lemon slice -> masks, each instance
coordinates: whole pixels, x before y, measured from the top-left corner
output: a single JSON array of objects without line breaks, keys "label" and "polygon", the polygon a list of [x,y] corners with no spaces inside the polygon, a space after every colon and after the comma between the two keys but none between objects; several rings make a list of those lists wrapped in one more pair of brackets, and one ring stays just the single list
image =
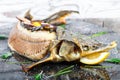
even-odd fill
[{"label": "lemon slice", "polygon": [[102,62],[108,57],[110,53],[108,52],[104,52],[100,53],[95,53],[84,57],[80,59],[80,62],[85,64],[89,64],[93,65],[94,64],[98,64]]}]

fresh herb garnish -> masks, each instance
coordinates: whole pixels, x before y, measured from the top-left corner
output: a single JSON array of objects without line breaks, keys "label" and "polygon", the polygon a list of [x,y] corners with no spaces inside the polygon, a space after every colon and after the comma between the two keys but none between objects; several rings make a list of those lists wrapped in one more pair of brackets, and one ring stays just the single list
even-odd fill
[{"label": "fresh herb garnish", "polygon": [[7,39],[8,37],[8,36],[0,34],[0,40]]},{"label": "fresh herb garnish", "polygon": [[54,77],[59,76],[73,71],[71,69],[75,66],[71,66],[66,68],[65,68],[59,71],[55,74],[52,76],[56,76]]},{"label": "fresh herb garnish", "polygon": [[59,26],[63,28],[65,29],[65,26],[67,25],[63,24]]},{"label": "fresh herb garnish", "polygon": [[10,52],[6,52],[8,53],[4,53],[1,57],[3,59],[7,59],[11,57],[12,55],[12,53]]},{"label": "fresh herb garnish", "polygon": [[98,37],[108,33],[109,32],[99,32],[97,33],[96,33],[90,36],[90,38]]},{"label": "fresh herb garnish", "polygon": [[120,62],[120,58],[113,58],[111,59],[106,59],[105,61],[107,62],[119,64]]},{"label": "fresh herb garnish", "polygon": [[113,68],[110,66],[92,66],[88,65],[83,67],[90,68]]},{"label": "fresh herb garnish", "polygon": [[72,70],[71,69],[75,66],[72,66],[65,68],[61,70],[56,73],[49,76],[44,75],[43,72],[40,73],[34,76],[35,80],[46,80],[52,77],[55,77],[65,74],[72,72]]},{"label": "fresh herb garnish", "polygon": [[35,80],[42,80],[43,73],[42,75],[43,71],[40,72],[42,73],[37,74],[34,76]]},{"label": "fresh herb garnish", "polygon": [[28,64],[32,62],[12,62],[8,61],[5,63],[10,64]]}]

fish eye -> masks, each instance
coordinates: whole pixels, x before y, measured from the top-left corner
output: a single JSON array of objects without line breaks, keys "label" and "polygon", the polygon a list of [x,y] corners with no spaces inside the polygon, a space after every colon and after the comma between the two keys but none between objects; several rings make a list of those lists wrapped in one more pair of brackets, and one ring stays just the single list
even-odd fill
[{"label": "fish eye", "polygon": [[93,47],[92,45],[92,50],[94,50],[98,49],[98,46],[94,45]]},{"label": "fish eye", "polygon": [[86,45],[82,47],[84,51],[88,51],[89,50],[89,46]]}]

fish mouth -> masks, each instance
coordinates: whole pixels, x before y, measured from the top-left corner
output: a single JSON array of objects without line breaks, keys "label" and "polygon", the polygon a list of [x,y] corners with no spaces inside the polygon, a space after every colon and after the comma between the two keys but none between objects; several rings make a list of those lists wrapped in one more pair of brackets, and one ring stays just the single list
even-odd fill
[{"label": "fish mouth", "polygon": [[105,46],[99,48],[95,50],[88,51],[84,51],[82,48],[81,58],[82,57],[92,54],[97,53],[107,52],[118,45],[117,44],[114,40],[113,42],[112,42],[109,44]]}]

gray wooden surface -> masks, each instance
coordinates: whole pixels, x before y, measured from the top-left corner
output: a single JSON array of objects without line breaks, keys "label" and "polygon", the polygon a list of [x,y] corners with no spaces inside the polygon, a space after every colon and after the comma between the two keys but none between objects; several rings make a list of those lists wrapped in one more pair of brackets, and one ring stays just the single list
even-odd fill
[{"label": "gray wooden surface", "polygon": [[[58,64],[60,63],[55,63],[53,66],[53,63],[47,63],[37,67],[38,68],[33,68],[36,69],[32,71],[28,74],[24,73],[22,70],[21,66],[19,62],[23,61],[22,62],[26,61],[26,59],[25,58],[18,55],[14,54],[14,56],[9,59],[6,60],[0,59],[0,80],[31,80],[31,79],[33,80],[33,75],[37,74],[35,73],[40,73],[42,71],[46,72],[46,74],[49,74],[57,71],[64,67],[69,66],[71,65],[69,63],[67,66],[66,62],[64,65],[64,63]],[[81,34],[90,35],[91,35],[98,32],[103,31],[108,32],[108,33],[99,37],[96,37],[96,41],[97,40],[103,43],[111,43],[109,42],[116,40],[118,44],[117,48],[111,50],[111,56],[110,54],[109,58],[120,58],[120,35],[112,30],[105,27],[100,26],[93,24],[81,21],[80,19],[68,19],[67,23],[68,25],[67,24],[68,29],[69,29],[75,33],[76,32],[80,32]],[[109,76],[110,76],[111,80],[119,80],[120,72],[120,65],[118,64],[107,63],[106,65],[106,63],[103,63],[100,65],[112,67],[110,68],[106,68],[107,71]],[[10,51],[7,44],[7,39],[5,40],[0,40],[0,55],[4,54],[5,53]],[[71,73],[77,75],[78,75],[77,78],[77,80],[79,80],[82,78],[83,80],[83,77],[79,77],[82,76],[80,75],[85,76],[85,73],[84,71],[81,72],[81,69],[75,68],[75,73]],[[69,76],[72,74],[65,76],[64,75],[64,79],[67,80],[76,80],[75,78],[76,78],[77,77]],[[3,34],[8,35],[11,28],[7,29],[2,29],[4,30],[0,32],[0,34]],[[63,77],[63,76],[60,77],[55,79],[51,79],[54,80],[61,80]],[[14,24],[9,23],[8,26],[11,25],[14,27],[16,25]],[[12,62],[16,62],[18,64],[9,64]],[[77,73],[76,74],[76,70],[80,72],[81,74]],[[73,63],[72,65],[77,65]],[[74,66],[76,67],[80,66],[79,64],[78,66]],[[11,62],[9,63],[6,62]],[[4,27],[3,25],[2,27]],[[28,59],[27,61],[29,61]],[[89,80],[88,78],[87,80]],[[85,77],[84,78],[85,79]]]}]

